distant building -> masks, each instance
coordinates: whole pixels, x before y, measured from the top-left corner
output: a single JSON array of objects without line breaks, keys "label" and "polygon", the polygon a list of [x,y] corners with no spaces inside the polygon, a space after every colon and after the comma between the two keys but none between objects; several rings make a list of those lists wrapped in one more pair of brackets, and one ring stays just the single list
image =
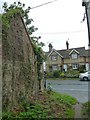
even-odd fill
[{"label": "distant building", "polygon": [[88,70],[90,60],[89,62],[90,54],[89,55],[90,50],[85,50],[85,47],[71,48],[69,50],[69,45],[68,41],[66,41],[66,45],[67,49],[59,50],[55,50],[51,44],[49,44],[49,52],[46,52],[47,59],[46,60],[46,71],[50,72],[51,71],[58,70],[63,71],[67,71],[71,69],[72,71],[72,69],[75,70],[80,70],[78,69],[82,68],[86,70]]}]

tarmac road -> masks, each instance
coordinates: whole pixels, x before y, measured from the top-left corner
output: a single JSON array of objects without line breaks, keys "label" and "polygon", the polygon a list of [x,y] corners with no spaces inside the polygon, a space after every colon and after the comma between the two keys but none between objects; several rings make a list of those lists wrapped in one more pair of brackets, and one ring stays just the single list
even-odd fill
[{"label": "tarmac road", "polygon": [[90,86],[89,88],[90,82],[90,81],[82,81],[71,79],[73,80],[46,80],[48,81],[46,82],[48,87],[48,83],[51,83],[51,85],[54,91],[61,93],[64,93],[70,95],[74,97],[78,100],[78,102],[84,103],[85,102],[90,101],[89,97],[90,91]]}]

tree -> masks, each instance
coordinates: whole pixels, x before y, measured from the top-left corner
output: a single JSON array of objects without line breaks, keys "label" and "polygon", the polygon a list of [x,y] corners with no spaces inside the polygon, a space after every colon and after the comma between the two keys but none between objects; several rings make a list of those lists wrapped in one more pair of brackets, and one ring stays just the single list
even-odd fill
[{"label": "tree", "polygon": [[39,29],[37,28],[33,25],[31,23],[35,21],[31,18],[30,19],[28,14],[30,11],[30,7],[29,7],[25,9],[25,4],[24,4],[20,2],[17,3],[15,2],[9,6],[8,6],[7,2],[4,2],[3,6],[4,12],[5,13],[10,12],[8,11],[15,10],[20,12],[20,13],[23,17],[24,18],[28,33],[30,36],[33,43],[38,45],[39,46],[43,47],[44,45],[44,43],[40,42],[39,44],[38,40],[42,37],[41,36],[37,37],[36,36],[32,36],[33,33]]}]

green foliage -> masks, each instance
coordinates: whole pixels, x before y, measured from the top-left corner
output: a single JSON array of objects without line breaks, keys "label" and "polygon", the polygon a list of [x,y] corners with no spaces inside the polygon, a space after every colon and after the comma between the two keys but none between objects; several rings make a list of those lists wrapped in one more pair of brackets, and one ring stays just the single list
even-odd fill
[{"label": "green foliage", "polygon": [[0,23],[2,20],[2,14],[0,14]]},{"label": "green foliage", "polygon": [[20,2],[15,3],[17,2],[15,2],[9,6],[8,6],[7,2],[4,2],[3,7],[4,11],[4,15],[6,12],[7,16],[11,17],[9,16],[12,16],[12,14],[19,13],[21,14],[25,21],[24,21],[27,27],[28,34],[29,34],[33,43],[39,46],[40,44],[41,47],[45,44],[41,42],[39,44],[38,40],[42,37],[38,36],[40,37],[30,36],[33,35],[34,32],[38,30],[39,29],[34,27],[36,26],[32,25],[31,25],[33,21],[34,23],[34,21],[31,17],[30,19],[28,14],[30,11],[30,7],[29,7],[25,9],[25,4],[24,4]]},{"label": "green foliage", "polygon": [[31,119],[36,118],[34,119],[39,118],[46,118],[47,116],[47,111],[43,109],[43,106],[42,105],[37,103],[35,104],[30,103],[30,101],[27,102],[26,99],[23,99],[21,102],[24,109],[25,110],[15,115],[15,113],[11,112],[4,112],[3,115],[3,120],[9,120],[18,119],[23,120],[27,118],[27,119]]},{"label": "green foliage", "polygon": [[2,116],[2,120],[14,120],[14,117],[12,112],[3,112]]},{"label": "green foliage", "polygon": [[47,72],[47,78],[78,78],[79,76],[79,71],[77,70],[69,70],[66,72],[62,72],[57,70],[52,72]]},{"label": "green foliage", "polygon": [[14,116],[12,112],[8,112],[3,114],[3,120],[13,120],[16,119],[14,120],[21,119],[19,120],[32,119],[34,118],[35,119],[42,118],[46,118],[47,116],[47,112],[44,110],[43,110],[41,106],[37,105],[35,106],[34,106],[27,111],[23,112],[21,112],[16,116]]},{"label": "green foliage", "polygon": [[53,72],[53,77],[58,78],[60,77],[60,71],[56,70],[54,71]]},{"label": "green foliage", "polygon": [[60,74],[61,72],[57,70],[54,71],[50,72],[47,72],[46,74],[47,78],[59,78],[60,76]]},{"label": "green foliage", "polygon": [[[74,104],[76,104],[77,100],[76,102],[76,99],[70,96],[61,94],[51,91],[48,95],[48,92],[45,92],[43,97],[42,94],[39,100],[41,101],[36,100],[35,102],[33,98],[32,101],[30,98],[29,102],[26,98],[27,97],[22,97],[24,98],[20,99],[21,104],[23,108],[23,111],[18,112],[18,111],[15,112],[16,111],[10,112],[3,112],[3,118],[6,120],[13,120],[13,119],[17,120],[21,119],[19,120],[32,119],[41,119],[46,118],[44,119],[59,118],[73,118],[74,116],[74,112],[72,108],[73,103]],[[17,114],[15,114],[17,112],[19,113]],[[62,111],[57,111],[60,110]]]},{"label": "green foliage", "polygon": [[53,78],[53,72],[47,72],[46,75],[47,78]]},{"label": "green foliage", "polygon": [[88,115],[86,116],[90,115],[90,101],[89,101],[85,103],[84,102],[83,107],[82,114],[84,115]]},{"label": "green foliage", "polygon": [[[32,26],[31,24],[33,21],[33,19],[31,18],[29,18],[28,14],[30,11],[30,7],[29,7],[25,9],[25,4],[24,4],[20,2],[15,3],[17,2],[15,2],[9,6],[8,6],[7,2],[4,2],[3,7],[4,10],[3,15],[3,26],[4,24],[3,32],[3,38],[5,42],[5,43],[6,46],[3,47],[8,48],[4,51],[8,51],[9,53],[10,49],[10,45],[7,40],[7,33],[5,33],[5,30],[9,28],[10,24],[10,20],[13,15],[18,13],[21,14],[24,19],[24,21],[27,27],[28,34],[30,35],[31,39],[31,40],[33,44],[34,51],[37,56],[37,67],[38,71],[37,69],[38,75],[39,77],[37,78],[41,80],[42,78],[42,76],[40,72],[41,66],[44,60],[45,60],[45,56],[42,50],[42,48],[44,45],[44,43],[37,41],[41,38],[40,36],[38,37],[33,36],[33,33],[37,30],[39,29],[37,28],[35,28],[33,24]],[[5,47],[7,46],[9,47]],[[40,77],[41,75],[41,79]]]},{"label": "green foliage", "polygon": [[49,93],[52,91],[52,87],[50,83],[48,83],[47,90],[48,94]]},{"label": "green foliage", "polygon": [[22,112],[17,116],[20,117],[22,119],[27,118],[31,118],[29,119],[34,118],[46,118],[47,114],[45,110],[43,110],[42,106],[38,104],[34,105],[36,106],[31,106],[29,110],[26,112]]},{"label": "green foliage", "polygon": [[79,72],[81,73],[85,72],[85,65],[81,65],[79,68]]},{"label": "green foliage", "polygon": [[25,9],[25,4],[24,4],[20,2],[15,3],[17,2],[15,2],[9,6],[8,6],[7,2],[4,2],[3,7],[4,11],[3,15],[4,13],[6,15],[7,13],[7,17],[3,19],[6,21],[7,18],[8,20],[7,22],[9,22],[9,21],[8,16],[10,18],[13,14],[18,13],[20,13],[24,19],[25,21],[25,23],[27,27],[28,34],[29,34],[31,38],[33,43],[37,46],[37,45],[41,47],[45,44],[41,42],[39,44],[38,40],[42,37],[38,36],[40,37],[31,36],[34,32],[38,30],[38,28],[35,28],[34,25],[31,25],[32,22],[34,22],[32,18],[29,18],[28,14],[30,11],[30,7],[29,7]]},{"label": "green foliage", "polygon": [[68,119],[69,118],[74,118],[72,117],[76,114],[75,113],[73,109],[68,108],[65,113]]},{"label": "green foliage", "polygon": [[73,78],[78,78],[79,76],[79,71],[77,70],[69,70],[65,73],[66,77]]},{"label": "green foliage", "polygon": [[75,104],[76,104],[77,100],[73,97],[66,94],[61,94],[54,92],[52,94],[52,98],[55,98],[57,101],[58,102],[62,103],[70,107]]},{"label": "green foliage", "polygon": [[60,78],[61,76],[62,78],[66,77],[64,72],[61,72],[60,74]]}]

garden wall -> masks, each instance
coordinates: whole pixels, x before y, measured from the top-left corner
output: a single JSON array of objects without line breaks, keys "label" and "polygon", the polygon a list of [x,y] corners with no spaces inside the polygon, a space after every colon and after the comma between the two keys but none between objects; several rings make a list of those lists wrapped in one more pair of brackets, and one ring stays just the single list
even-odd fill
[{"label": "garden wall", "polygon": [[7,29],[3,24],[3,28],[2,45],[2,62],[3,64],[2,68],[3,72],[2,77],[3,85],[2,83],[3,90],[2,88],[3,92],[2,97],[4,98],[2,99],[3,105],[3,110],[8,109],[6,110],[11,110],[20,105],[20,100],[26,98],[28,99],[29,96],[33,94],[36,95],[38,91],[38,87],[37,72],[37,62],[36,57],[34,53],[33,47],[29,36],[27,32],[26,27],[22,18],[20,14],[14,14],[11,18],[9,22],[9,26]]}]

